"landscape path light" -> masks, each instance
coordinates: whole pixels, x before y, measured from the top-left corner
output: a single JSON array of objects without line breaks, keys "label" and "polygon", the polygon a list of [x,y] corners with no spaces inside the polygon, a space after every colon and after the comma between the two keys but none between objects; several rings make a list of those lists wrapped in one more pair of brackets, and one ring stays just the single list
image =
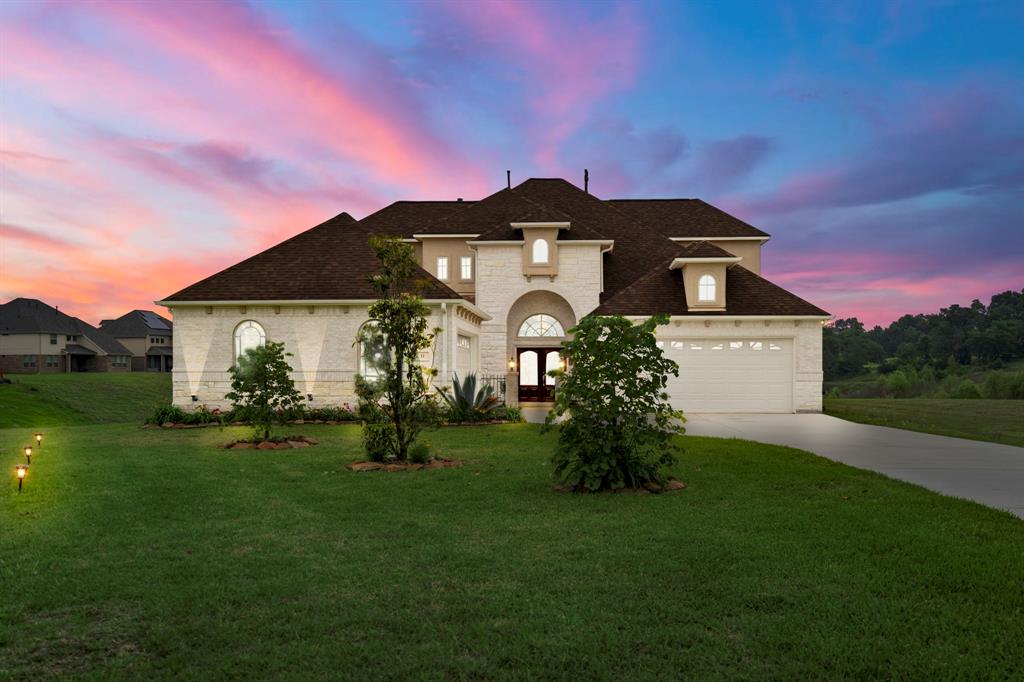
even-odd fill
[{"label": "landscape path light", "polygon": [[22,488],[23,482],[27,473],[28,467],[27,465],[16,465],[16,475],[18,482],[18,491],[20,495]]},{"label": "landscape path light", "polygon": [[43,433],[39,432],[38,432],[34,434],[35,440],[38,447],[41,447],[41,442],[43,438]]},{"label": "landscape path light", "polygon": [[28,445],[24,447],[24,453],[26,457],[27,464],[31,464],[32,446]]}]

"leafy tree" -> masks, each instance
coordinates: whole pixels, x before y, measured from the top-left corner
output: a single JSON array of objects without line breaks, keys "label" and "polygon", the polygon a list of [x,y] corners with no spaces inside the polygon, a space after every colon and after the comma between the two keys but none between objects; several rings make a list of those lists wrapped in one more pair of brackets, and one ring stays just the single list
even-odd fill
[{"label": "leafy tree", "polygon": [[656,344],[654,329],[668,322],[668,315],[657,315],[637,325],[621,316],[587,316],[572,331],[573,339],[562,344],[562,353],[569,369],[549,372],[559,379],[554,396],[554,407],[548,417],[545,428],[549,428],[557,418],[564,417],[559,430],[559,442],[553,459],[556,476],[566,485],[591,491],[643,486],[646,482],[662,482],[664,468],[676,462],[674,436],[684,432],[682,412],[674,410],[668,403],[665,390],[669,373],[678,377],[678,365],[667,358]]},{"label": "leafy tree", "polygon": [[422,285],[412,279],[417,267],[412,246],[398,239],[389,237],[370,237],[370,243],[380,263],[380,273],[370,279],[380,298],[369,307],[368,313],[372,324],[364,326],[357,341],[370,349],[376,376],[357,376],[356,391],[358,401],[357,412],[364,421],[364,442],[371,459],[394,459],[403,463],[407,461],[410,447],[424,428],[440,423],[440,409],[430,394],[430,378],[436,374],[435,369],[420,365],[420,353],[433,345],[437,330],[428,329],[427,317],[429,309],[417,291]]},{"label": "leafy tree", "polygon": [[290,376],[292,368],[285,359],[293,354],[284,352],[284,344],[268,341],[264,346],[248,349],[229,370],[232,390],[225,396],[234,403],[238,416],[253,423],[256,437],[268,440],[274,423],[286,421],[287,411],[301,406],[301,398]]},{"label": "leafy tree", "polygon": [[487,419],[500,403],[499,397],[494,394],[494,388],[489,384],[479,384],[475,373],[469,372],[460,384],[457,374],[452,379],[452,387],[450,391],[446,388],[437,389],[447,405],[449,413],[449,419],[453,421],[474,421],[480,419]]}]

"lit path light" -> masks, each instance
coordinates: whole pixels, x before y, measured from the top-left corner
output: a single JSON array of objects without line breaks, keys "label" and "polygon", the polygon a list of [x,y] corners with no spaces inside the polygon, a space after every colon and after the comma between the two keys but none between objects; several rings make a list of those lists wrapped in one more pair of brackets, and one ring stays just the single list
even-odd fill
[{"label": "lit path light", "polygon": [[34,434],[34,435],[37,447],[41,447],[41,442],[43,438],[43,434],[42,432],[38,432]]},{"label": "lit path light", "polygon": [[23,482],[26,476],[28,469],[28,465],[16,465],[16,475],[18,482],[18,494],[22,491]]},{"label": "lit path light", "polygon": [[28,445],[24,447],[24,453],[26,457],[27,464],[31,465],[32,446]]}]

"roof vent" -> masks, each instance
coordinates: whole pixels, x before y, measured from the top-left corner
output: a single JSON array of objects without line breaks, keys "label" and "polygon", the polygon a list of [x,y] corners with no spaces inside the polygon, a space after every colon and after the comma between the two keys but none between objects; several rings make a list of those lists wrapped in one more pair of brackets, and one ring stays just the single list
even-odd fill
[{"label": "roof vent", "polygon": [[511,177],[510,179],[511,171],[509,170],[506,171],[507,179],[507,188],[511,189]]},{"label": "roof vent", "polygon": [[589,183],[589,171],[585,167],[584,172],[584,189],[585,193],[589,193],[588,189]]},{"label": "roof vent", "polygon": [[462,202],[464,198],[460,197],[458,199],[457,197],[457,202]]}]

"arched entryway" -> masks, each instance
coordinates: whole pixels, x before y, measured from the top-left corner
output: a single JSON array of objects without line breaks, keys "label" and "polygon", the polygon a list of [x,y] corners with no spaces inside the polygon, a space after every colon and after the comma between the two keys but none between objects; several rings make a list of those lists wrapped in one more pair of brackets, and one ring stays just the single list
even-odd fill
[{"label": "arched entryway", "polygon": [[514,397],[521,403],[542,403],[551,401],[555,380],[546,373],[560,367],[561,360],[560,349],[562,342],[568,338],[568,331],[576,324],[576,316],[570,304],[562,297],[552,292],[539,290],[524,295],[511,306],[507,321],[509,368],[509,388],[514,388],[508,397]]}]

